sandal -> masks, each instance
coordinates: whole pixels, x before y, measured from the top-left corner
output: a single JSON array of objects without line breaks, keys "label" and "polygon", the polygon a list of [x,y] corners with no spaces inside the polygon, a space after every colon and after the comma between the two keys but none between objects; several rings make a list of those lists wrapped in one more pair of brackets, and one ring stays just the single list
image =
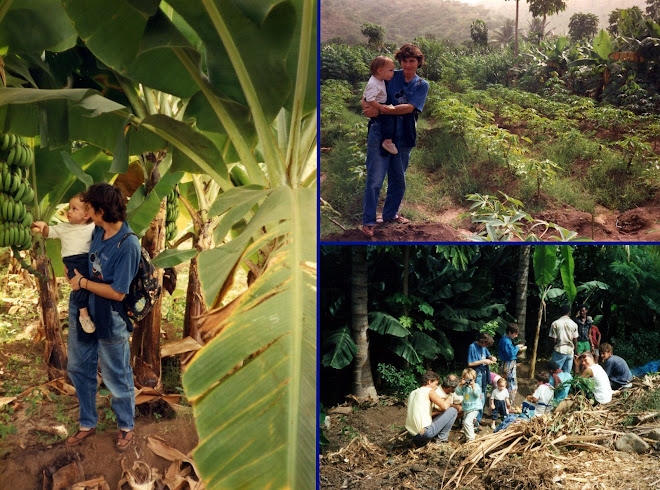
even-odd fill
[{"label": "sandal", "polygon": [[374,225],[363,225],[361,229],[362,233],[368,237],[373,237],[374,233]]},{"label": "sandal", "polygon": [[96,432],[96,427],[89,430],[85,430],[79,429],[71,436],[64,442],[67,447],[74,447],[79,445],[88,437],[92,435]]},{"label": "sandal", "polygon": [[395,217],[387,220],[385,222],[389,223],[406,224],[410,223],[410,220],[401,216],[397,214]]},{"label": "sandal", "polygon": [[133,439],[133,430],[127,431],[119,430],[116,443],[116,448],[119,452],[123,452],[127,450]]}]

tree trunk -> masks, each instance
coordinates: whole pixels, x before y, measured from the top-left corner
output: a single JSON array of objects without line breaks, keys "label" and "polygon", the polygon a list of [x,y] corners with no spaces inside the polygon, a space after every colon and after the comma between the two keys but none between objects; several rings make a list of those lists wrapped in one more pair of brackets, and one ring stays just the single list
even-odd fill
[{"label": "tree trunk", "polygon": [[[203,293],[199,276],[198,261],[197,256],[191,260],[189,268],[189,276],[186,297],[186,306],[184,316],[184,337],[189,336],[195,340],[203,346],[205,342],[201,335],[199,328],[201,317],[207,311],[207,307]],[[201,217],[200,220],[192,220],[197,224],[193,241],[194,247],[199,251],[211,250],[212,242],[210,232],[208,228],[210,222],[201,222]]]},{"label": "tree trunk", "polygon": [[[160,331],[162,320],[162,293],[151,310],[143,320],[136,323],[131,350],[135,380],[139,385],[151,387],[157,390],[162,390],[161,374]],[[166,233],[165,222],[166,212],[163,200],[161,207],[142,240],[142,244],[152,258],[159,254],[165,247],[165,237]],[[159,283],[162,284],[163,278],[163,269],[156,268]]]},{"label": "tree trunk", "polygon": [[514,57],[516,57],[517,59],[518,53],[518,37],[519,15],[519,0],[516,0],[516,7],[515,28],[515,32],[514,53]]},{"label": "tree trunk", "polygon": [[199,279],[198,258],[196,257],[191,260],[189,268],[189,275],[188,286],[186,296],[186,305],[184,317],[183,332],[183,337],[190,336],[203,346],[204,343],[199,331],[200,316],[206,312],[207,308],[201,288],[201,284]]},{"label": "tree trunk", "polygon": [[[526,320],[527,298],[528,285],[529,267],[531,252],[531,245],[521,245],[520,249],[517,275],[516,298],[516,319],[519,330],[519,339],[522,344],[526,344]],[[524,359],[527,351],[522,351],[519,356]]]},{"label": "tree trunk", "polygon": [[366,246],[352,246],[352,271],[351,292],[352,314],[352,335],[358,351],[354,357],[354,394],[360,400],[370,397],[375,401],[379,399],[373,381],[370,361],[368,331],[368,291],[367,250]]},{"label": "tree trunk", "polygon": [[37,256],[35,263],[35,269],[43,275],[43,278],[36,276],[40,302],[46,337],[44,358],[47,365],[49,378],[52,379],[65,375],[67,367],[67,350],[64,342],[62,336],[57,307],[58,294],[57,293],[57,287],[51,263],[46,254],[42,253]]},{"label": "tree trunk", "polygon": [[530,366],[530,373],[529,375],[530,379],[534,379],[535,371],[535,367],[537,355],[537,350],[540,333],[540,330],[543,314],[545,307],[545,300],[547,293],[551,286],[545,287],[542,292],[537,321],[537,326],[535,334],[533,350]]}]

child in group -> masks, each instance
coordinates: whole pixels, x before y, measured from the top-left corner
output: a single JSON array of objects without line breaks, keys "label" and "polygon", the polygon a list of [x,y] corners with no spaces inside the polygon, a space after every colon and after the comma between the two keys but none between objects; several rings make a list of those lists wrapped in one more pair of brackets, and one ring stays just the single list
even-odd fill
[{"label": "child in group", "polygon": [[[75,274],[76,269],[84,278],[89,278],[89,259],[88,255],[95,226],[91,218],[88,205],[82,202],[80,193],[70,199],[67,214],[68,223],[65,222],[51,226],[42,221],[34,221],[31,228],[35,233],[39,233],[48,238],[59,238],[61,242],[61,249],[62,259],[67,271],[67,277],[72,278]],[[80,314],[79,321],[85,333],[93,333],[96,329],[87,309],[89,296],[89,291],[82,288],[71,293],[70,299],[79,309]]]},{"label": "child in group", "polygon": [[552,400],[555,392],[549,383],[549,373],[546,371],[536,373],[535,378],[537,385],[537,390],[531,395],[527,396],[527,400],[535,405],[535,416],[540,416],[551,411],[552,407]]},{"label": "child in group", "polygon": [[465,368],[462,373],[460,384],[456,389],[455,393],[463,397],[462,407],[463,411],[463,432],[467,442],[475,440],[475,431],[478,427],[475,429],[475,421],[478,414],[483,407],[481,398],[482,391],[479,385],[475,383],[476,377],[476,371],[471,368]]},{"label": "child in group", "polygon": [[501,365],[503,375],[506,379],[508,388],[510,403],[514,403],[515,395],[517,391],[517,376],[516,371],[518,354],[527,348],[523,345],[514,345],[513,340],[517,338],[519,334],[519,327],[514,323],[507,325],[506,335],[499,340],[498,345],[498,355]]},{"label": "child in group", "polygon": [[501,377],[497,380],[497,387],[492,391],[490,399],[490,405],[493,421],[491,427],[494,430],[497,424],[500,414],[503,422],[504,420],[511,409],[511,405],[509,399],[509,393],[507,389],[507,382],[505,378]]},{"label": "child in group", "polygon": [[[563,400],[568,395],[570,387],[568,383],[573,379],[571,373],[564,373],[560,368],[557,362],[553,361],[549,361],[548,366],[550,376],[549,383],[554,390],[554,399],[557,404]],[[557,389],[560,385],[562,389]]]},{"label": "child in group", "polygon": [[[363,95],[365,101],[381,113],[387,110],[394,109],[393,105],[384,105],[387,100],[387,94],[385,82],[391,80],[394,74],[395,65],[393,60],[386,56],[378,56],[372,62],[370,66],[371,76],[366,85]],[[398,150],[392,141],[395,131],[395,118],[386,114],[382,114],[376,117],[381,125],[381,133],[383,138],[382,147],[391,154],[397,154]]]}]

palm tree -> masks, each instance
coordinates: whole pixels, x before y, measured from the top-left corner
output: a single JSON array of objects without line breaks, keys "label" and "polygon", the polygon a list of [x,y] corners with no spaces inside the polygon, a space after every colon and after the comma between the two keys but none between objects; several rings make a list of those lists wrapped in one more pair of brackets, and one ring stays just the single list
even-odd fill
[{"label": "palm tree", "polygon": [[544,40],[547,27],[547,21],[539,17],[533,17],[531,21],[528,22],[529,27],[527,33],[522,37],[527,41],[534,42],[538,44],[543,38]]},{"label": "palm tree", "polygon": [[[516,320],[519,327],[519,338],[522,344],[525,344],[525,331],[526,319],[527,297],[530,258],[531,254],[531,246],[527,245],[522,245],[520,249],[518,264],[516,292]],[[525,355],[523,350],[521,356]]]},{"label": "palm tree", "polygon": [[514,48],[514,56],[517,57],[518,55],[518,38],[519,16],[519,0],[516,0],[516,11],[514,35],[515,39]]},{"label": "palm tree", "polygon": [[370,361],[368,331],[369,324],[368,315],[368,285],[367,246],[352,246],[351,298],[352,310],[352,332],[357,351],[353,359],[354,387],[354,394],[360,400],[370,397],[375,401],[379,399],[374,385]]},{"label": "palm tree", "polygon": [[510,43],[515,37],[516,32],[514,19],[507,19],[504,23],[499,30],[494,31],[494,35],[493,38],[494,42],[501,45]]}]

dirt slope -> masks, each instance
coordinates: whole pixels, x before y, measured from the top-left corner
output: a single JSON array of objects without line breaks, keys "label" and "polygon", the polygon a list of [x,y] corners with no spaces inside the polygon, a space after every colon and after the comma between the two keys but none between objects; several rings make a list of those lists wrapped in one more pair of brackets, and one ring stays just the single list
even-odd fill
[{"label": "dirt slope", "polygon": [[[627,242],[649,242],[660,241],[660,206],[648,206],[637,208],[621,213],[600,207],[592,214],[569,208],[546,211],[533,215],[534,218],[554,223],[569,230],[576,231],[580,237],[596,241]],[[368,238],[357,229],[349,229],[340,233],[327,234],[321,237],[321,241],[334,242],[352,241],[363,242],[414,242],[437,241],[469,241],[472,234],[478,231],[477,227],[464,220],[454,218],[446,222],[412,222],[406,225],[390,224],[377,226],[373,238]],[[455,210],[447,210],[443,215],[449,214],[453,216],[460,214]],[[552,239],[552,234],[548,233],[543,239]],[[441,215],[437,221],[444,221]]]}]

